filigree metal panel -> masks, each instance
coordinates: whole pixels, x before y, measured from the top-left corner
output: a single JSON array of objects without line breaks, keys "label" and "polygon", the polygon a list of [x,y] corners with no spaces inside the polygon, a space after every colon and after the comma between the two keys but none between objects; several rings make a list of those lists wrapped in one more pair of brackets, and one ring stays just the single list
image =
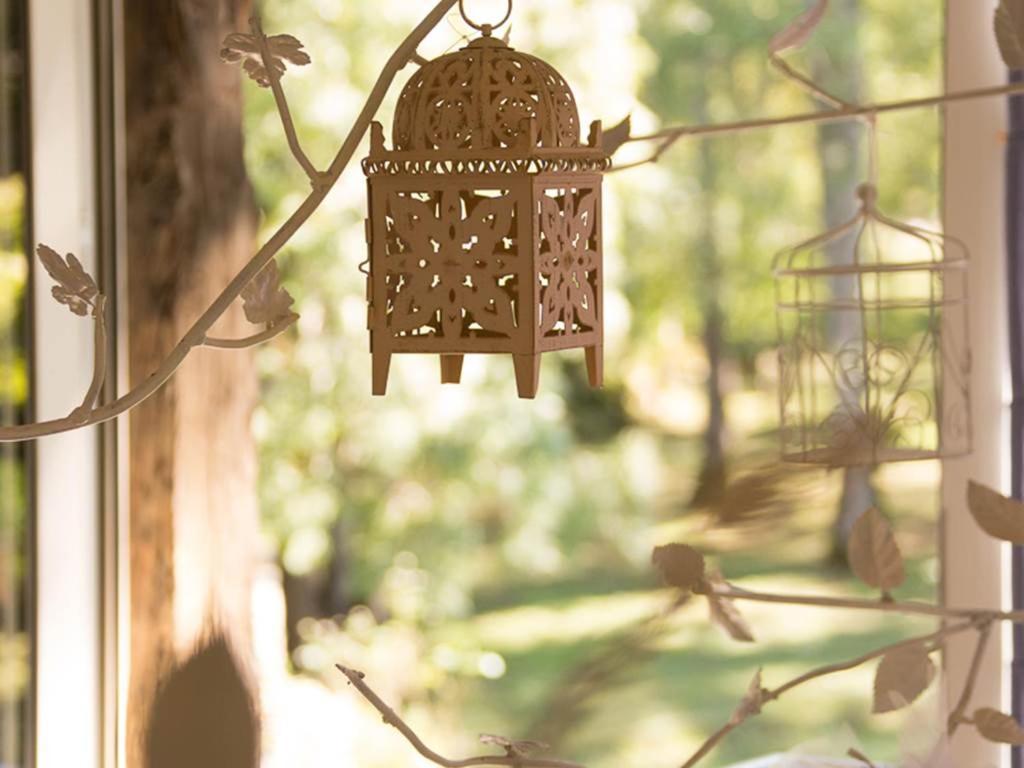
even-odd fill
[{"label": "filigree metal panel", "polygon": [[547,337],[573,335],[594,331],[599,323],[600,248],[598,222],[599,194],[594,188],[556,188],[546,190],[539,196],[538,231],[538,272],[540,284],[540,335]]},{"label": "filigree metal panel", "polygon": [[395,191],[387,194],[385,215],[387,220],[385,254],[382,264],[386,294],[386,327],[396,336],[433,334],[451,340],[475,337],[512,338],[517,326],[516,309],[520,260],[515,205],[508,190],[499,190],[491,197],[480,192],[448,189],[420,193]]}]

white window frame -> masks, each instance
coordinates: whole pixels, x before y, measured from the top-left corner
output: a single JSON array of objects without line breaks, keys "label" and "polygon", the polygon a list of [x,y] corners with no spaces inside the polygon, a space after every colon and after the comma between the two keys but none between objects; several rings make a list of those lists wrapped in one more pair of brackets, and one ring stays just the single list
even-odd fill
[{"label": "white window frame", "polygon": [[[120,763],[121,682],[124,676],[117,665],[119,638],[118,548],[116,459],[118,426],[83,429],[38,440],[35,445],[34,754],[33,768],[110,768]],[[112,177],[111,153],[102,151],[100,139],[112,122],[101,114],[101,99],[110,89],[99,87],[99,77],[110,79],[111,68],[97,59],[98,43],[110,44],[110,15],[103,3],[84,0],[28,0],[31,227],[31,247],[40,242],[76,255],[108,294],[116,295],[116,286],[108,285],[111,270],[99,257],[99,243],[109,252],[114,235],[104,232],[110,202],[101,203],[100,190]],[[42,420],[63,416],[79,404],[91,381],[93,353],[93,324],[73,315],[50,297],[51,279],[33,257],[31,319],[33,330],[33,400],[35,417]],[[117,366],[112,366],[108,392],[117,390]]]},{"label": "white window frame", "polygon": [[[949,460],[943,463],[941,538],[942,600],[948,606],[1008,607],[1011,598],[1009,549],[978,530],[966,507],[966,483],[972,479],[1008,493],[1009,487],[1009,385],[1005,218],[1004,214],[1006,103],[1004,99],[985,99],[949,105],[945,111],[944,214],[946,232],[965,241],[973,255],[969,266],[970,294],[968,344],[972,362],[971,385],[973,434],[973,454],[963,459]],[[1003,82],[1008,75],[992,37],[992,20],[998,0],[947,0],[946,37],[946,90],[960,90]],[[975,706],[1008,707],[1012,645],[1006,635],[994,638],[1000,651],[990,654],[981,672],[974,699]],[[1008,765],[1008,751],[980,739],[972,729],[961,729],[953,743],[955,765],[992,766]],[[948,643],[944,660],[950,696],[962,688],[974,648],[974,637],[962,635]]]}]

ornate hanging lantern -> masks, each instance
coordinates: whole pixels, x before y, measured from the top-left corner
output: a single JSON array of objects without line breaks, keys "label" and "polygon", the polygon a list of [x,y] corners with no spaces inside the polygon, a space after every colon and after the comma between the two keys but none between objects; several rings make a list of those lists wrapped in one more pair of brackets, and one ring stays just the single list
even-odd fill
[{"label": "ornate hanging lantern", "polygon": [[780,396],[784,459],[791,461],[834,466],[875,465],[884,462],[937,458],[964,454],[970,450],[969,355],[966,347],[967,249],[959,240],[891,219],[877,209],[875,187],[865,184],[860,190],[860,210],[850,222],[781,253],[775,263],[780,351]]},{"label": "ornate hanging lantern", "polygon": [[581,144],[580,123],[574,96],[565,79],[541,59],[516,51],[492,34],[491,25],[474,25],[483,34],[462,49],[424,64],[403,89],[395,112],[391,149],[386,149],[382,125],[372,124],[370,156],[363,162],[369,188],[368,320],[375,396],[385,394],[391,357],[396,353],[433,353],[440,356],[441,382],[458,383],[465,353],[511,353],[520,398],[536,396],[542,352],[583,347],[590,381],[596,388],[602,381],[602,283],[601,182],[610,159],[602,149],[601,124],[593,122],[587,144]]}]

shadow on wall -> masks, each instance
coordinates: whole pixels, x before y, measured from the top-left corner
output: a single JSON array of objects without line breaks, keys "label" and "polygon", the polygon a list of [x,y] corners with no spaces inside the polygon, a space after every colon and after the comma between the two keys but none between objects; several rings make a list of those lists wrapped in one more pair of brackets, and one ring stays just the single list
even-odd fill
[{"label": "shadow on wall", "polygon": [[145,767],[150,768],[255,768],[259,763],[259,722],[252,694],[239,665],[223,637],[215,637],[202,645],[183,663],[173,669],[161,683],[155,696],[145,737]]}]

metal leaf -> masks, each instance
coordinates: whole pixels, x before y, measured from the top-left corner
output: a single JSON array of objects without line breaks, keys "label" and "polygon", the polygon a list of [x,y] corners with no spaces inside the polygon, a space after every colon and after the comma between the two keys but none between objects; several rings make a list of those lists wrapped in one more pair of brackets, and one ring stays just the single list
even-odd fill
[{"label": "metal leaf", "polygon": [[615,126],[603,132],[602,139],[602,147],[609,156],[613,155],[622,145],[628,141],[631,135],[631,115],[629,115]]},{"label": "metal leaf", "polygon": [[728,586],[718,573],[710,573],[707,579],[712,589],[708,591],[707,596],[711,621],[722,629],[733,639],[739,642],[755,643],[755,638],[750,627],[735,604],[734,600],[714,594],[713,588]]},{"label": "metal leaf", "polygon": [[870,768],[877,768],[876,764],[869,758],[857,749],[852,748],[847,751],[848,756]]},{"label": "metal leaf", "polygon": [[280,278],[276,262],[272,261],[248,283],[241,293],[244,302],[243,307],[246,317],[251,323],[273,325],[292,316],[291,307],[294,300],[280,284]]},{"label": "metal leaf", "polygon": [[37,248],[37,254],[45,270],[57,284],[51,290],[52,295],[56,301],[67,306],[75,315],[84,316],[95,311],[99,290],[92,277],[88,274],[75,256],[69,253],[64,259],[50,247],[40,244]]},{"label": "metal leaf", "polygon": [[971,480],[968,485],[968,507],[977,524],[987,533],[995,538],[1018,544],[1024,544],[1024,503],[1008,498],[989,488]]},{"label": "metal leaf", "polygon": [[919,643],[911,646],[894,650],[884,655],[877,669],[874,684],[874,701],[873,712],[877,714],[899,710],[914,702],[931,684],[936,674],[936,668],[929,655],[928,650],[923,644]]},{"label": "metal leaf", "polygon": [[1024,745],[1024,729],[1010,716],[992,708],[980,708],[973,714],[973,721],[979,733],[988,740],[993,742],[1018,746]]},{"label": "metal leaf", "polygon": [[1001,0],[995,14],[994,24],[996,37],[1001,55],[1008,68],[1013,69],[1019,69],[1024,68],[1024,0]]},{"label": "metal leaf", "polygon": [[762,669],[758,669],[755,675],[748,686],[748,690],[740,704],[734,712],[730,720],[733,725],[739,725],[751,717],[760,714],[765,702],[765,690],[762,684]]},{"label": "metal leaf", "polygon": [[[220,55],[225,62],[232,63],[241,62],[244,70],[260,87],[269,87],[271,78],[261,56],[258,38],[252,34],[232,33],[225,38]],[[303,44],[292,35],[283,34],[266,37],[269,66],[277,79],[284,75],[288,63],[298,66],[308,65],[311,61],[310,56],[303,49]]]},{"label": "metal leaf", "polygon": [[769,43],[769,52],[773,54],[780,53],[788,49],[800,47],[807,41],[826,13],[828,8],[828,0],[816,0],[814,4],[807,10],[774,36]]},{"label": "metal leaf", "polygon": [[848,545],[848,558],[852,569],[857,577],[866,584],[887,592],[901,585],[906,577],[901,553],[889,524],[876,508],[870,508],[858,518],[852,529]]},{"label": "metal leaf", "polygon": [[494,734],[483,733],[478,736],[481,743],[496,746],[503,749],[510,755],[526,757],[532,754],[550,749],[549,745],[541,742],[530,740],[512,740],[506,737]]},{"label": "metal leaf", "polygon": [[705,571],[705,563],[703,555],[693,548],[686,545],[677,543],[656,547],[652,554],[652,563],[661,573],[666,584],[691,592],[704,579]]}]

